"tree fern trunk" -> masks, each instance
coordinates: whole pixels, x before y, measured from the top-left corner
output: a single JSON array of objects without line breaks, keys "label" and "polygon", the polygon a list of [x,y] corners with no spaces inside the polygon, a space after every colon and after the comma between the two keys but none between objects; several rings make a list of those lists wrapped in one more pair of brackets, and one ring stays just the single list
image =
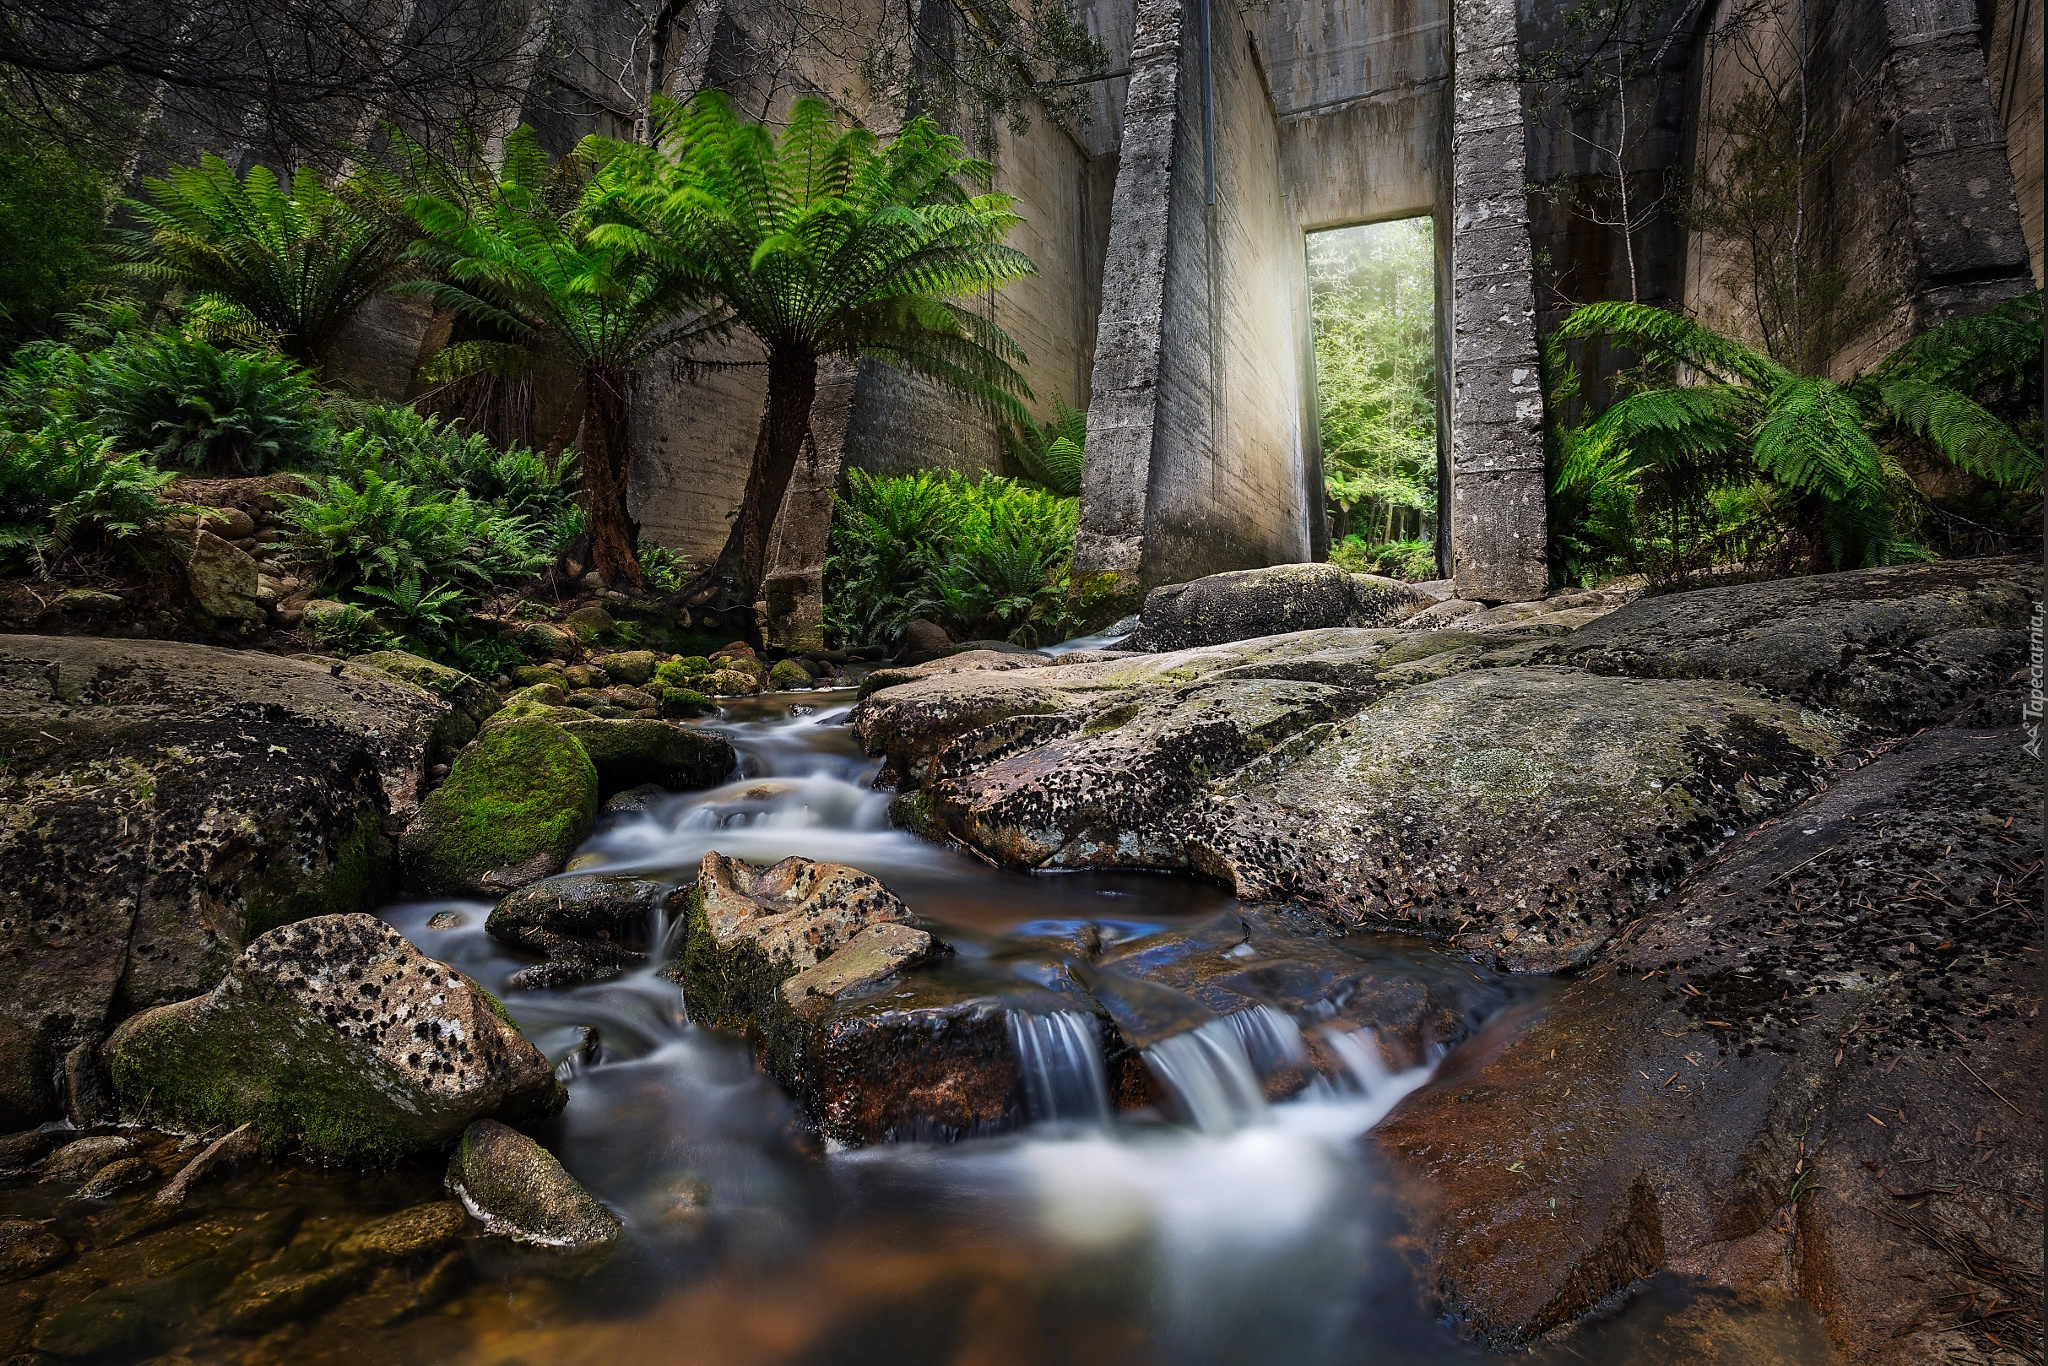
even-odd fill
[{"label": "tree fern trunk", "polygon": [[629,464],[629,418],[626,371],[618,367],[593,367],[586,371],[581,449],[582,478],[591,533],[593,566],[615,587],[641,588],[644,582],[637,560],[637,525],[630,516],[627,503],[627,476]]},{"label": "tree fern trunk", "polygon": [[766,406],[740,508],[727,541],[712,571],[684,586],[686,597],[703,581],[724,579],[741,594],[742,603],[754,603],[762,583],[772,532],[794,469],[810,433],[810,422],[817,384],[817,359],[807,354],[794,357],[771,356]]}]

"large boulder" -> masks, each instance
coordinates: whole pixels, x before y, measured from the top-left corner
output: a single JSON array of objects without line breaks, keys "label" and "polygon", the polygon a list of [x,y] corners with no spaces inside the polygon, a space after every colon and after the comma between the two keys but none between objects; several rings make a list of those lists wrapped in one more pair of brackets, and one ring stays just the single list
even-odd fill
[{"label": "large boulder", "polygon": [[564,723],[560,729],[580,744],[597,771],[600,791],[606,795],[651,782],[677,792],[719,785],[737,764],[730,742],[706,731],[665,720],[590,718]]},{"label": "large boulder", "polygon": [[545,1056],[529,1042],[491,995],[448,965],[429,959],[385,923],[365,914],[321,917],[276,929],[254,941],[209,994],[145,1012],[124,1023],[107,1043],[115,1089],[131,1117],[165,1119],[198,1130],[249,1123],[269,1146],[292,1144],[322,1160],[380,1161],[448,1143],[479,1117],[524,1118],[558,1112],[567,1097]]},{"label": "large boulder", "polygon": [[558,871],[593,827],[599,795],[599,777],[583,746],[552,721],[531,717],[489,726],[457,759],[443,785],[430,794],[400,843],[409,879],[431,893],[500,895]]},{"label": "large boulder", "polygon": [[[1642,677],[1723,679],[1776,690],[1839,709],[1886,730],[1910,731],[1958,714],[1973,698],[2002,689],[2027,655],[2029,622],[2042,591],[2040,562],[2011,557],[1899,566],[1697,591],[1635,601],[1577,632],[1547,652],[1547,658],[1601,673]],[[2013,715],[1987,719],[2012,725]]]},{"label": "large boulder", "polygon": [[1187,583],[1157,587],[1146,596],[1137,630],[1121,644],[1126,650],[1165,651],[1326,627],[1390,627],[1436,603],[1434,595],[1396,580],[1348,572],[1332,564],[1302,563],[1217,574]]},{"label": "large boulder", "polygon": [[1605,678],[1567,669],[1527,667],[1471,671],[1400,690],[1347,720],[1312,731],[1216,784],[1178,825],[1188,862],[1253,901],[1301,901],[1343,922],[1435,929],[1506,966],[1545,972],[1583,962],[1731,832],[1774,817],[1818,789],[1854,740],[1854,726],[1728,684]]},{"label": "large boulder", "polygon": [[1448,1311],[1497,1346],[1517,1346],[1599,1311],[1640,1278],[1665,1270],[1706,1289],[1804,1298],[1823,1318],[1843,1361],[2019,1360],[2006,1352],[2038,1323],[2041,1242],[2041,765],[2023,752],[2021,732],[1936,729],[1910,740],[1727,851],[1614,945],[1599,969],[1568,982],[1540,1008],[1507,1012],[1373,1133],[1395,1168],[1427,1279]]},{"label": "large boulder", "polygon": [[520,1242],[549,1248],[580,1249],[609,1244],[623,1232],[620,1219],[570,1176],[555,1157],[530,1138],[496,1121],[482,1120],[466,1128],[449,1164],[445,1184],[488,1232]]},{"label": "large boulder", "polygon": [[387,895],[391,862],[386,821],[414,810],[445,703],[411,684],[348,664],[156,641],[0,636],[0,908],[0,964],[13,984],[0,1011],[56,1044],[98,1035],[127,1010],[178,1000],[208,989],[249,941],[274,926],[307,916],[368,909]]},{"label": "large boulder", "polygon": [[373,669],[431,692],[450,706],[434,737],[435,760],[452,759],[502,707],[497,693],[489,685],[465,673],[404,651],[388,650],[356,656],[351,663],[356,667]]}]

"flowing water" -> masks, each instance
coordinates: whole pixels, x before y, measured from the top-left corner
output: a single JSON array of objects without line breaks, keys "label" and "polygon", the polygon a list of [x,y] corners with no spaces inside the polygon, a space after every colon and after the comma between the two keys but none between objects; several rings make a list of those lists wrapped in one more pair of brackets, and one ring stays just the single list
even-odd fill
[{"label": "flowing water", "polygon": [[[1152,1044],[1143,1057],[1166,1095],[1142,1112],[1112,1112],[1095,1017],[1074,1011],[1011,1016],[1009,1030],[1034,1122],[1004,1137],[818,1153],[786,1096],[757,1070],[746,1044],[687,1024],[679,989],[649,969],[605,983],[537,993],[505,989],[524,961],[485,935],[486,903],[437,901],[388,906],[384,917],[421,947],[493,988],[570,1085],[566,1112],[535,1132],[575,1176],[623,1216],[628,1234],[610,1257],[588,1263],[476,1237],[464,1252],[461,1289],[427,1312],[371,1328],[317,1304],[252,1347],[195,1317],[177,1359],[375,1363],[703,1363],[707,1366],[1087,1366],[1329,1366],[1488,1359],[1420,1309],[1382,1173],[1361,1137],[1428,1076],[1435,1059],[1395,1059],[1369,1031],[1308,1020],[1325,1068],[1315,1073],[1303,1022],[1270,1008],[1246,1010]],[[1230,915],[1228,895],[1188,877],[1012,874],[894,830],[845,719],[850,691],[746,700],[703,724],[728,736],[742,758],[739,777],[714,791],[672,796],[644,814],[607,818],[572,865],[687,882],[707,849],[764,863],[793,854],[850,863],[880,878],[950,942],[971,970],[1030,978],[1059,970],[1053,946],[1082,934],[1114,949]],[[225,1215],[295,1200],[303,1232],[440,1197],[437,1165],[427,1162],[386,1174],[247,1175],[210,1197]],[[1664,1325],[1698,1301],[1652,1297],[1613,1326],[1574,1339],[1572,1361],[1725,1360]],[[1472,979],[1475,969],[1412,939],[1364,934],[1354,951],[1406,973]],[[1810,1322],[1790,1317],[1762,1334],[1780,1360],[1812,1362]],[[1270,1101],[1263,1081],[1291,1068],[1310,1077],[1289,1100]],[[677,926],[655,923],[649,942],[673,941]],[[1524,988],[1502,981],[1489,987],[1500,1002]]]}]

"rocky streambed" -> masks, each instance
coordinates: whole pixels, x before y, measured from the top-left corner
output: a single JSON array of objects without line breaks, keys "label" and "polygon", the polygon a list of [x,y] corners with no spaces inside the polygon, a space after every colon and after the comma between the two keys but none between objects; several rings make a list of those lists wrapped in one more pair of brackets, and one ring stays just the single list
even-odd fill
[{"label": "rocky streambed", "polygon": [[26,1359],[361,1360],[1448,1362],[1529,1344],[1579,1360],[2019,1360],[2038,1323],[2040,766],[2020,750],[2017,683],[2039,570],[1983,560],[1676,595],[1583,594],[1485,609],[1315,567],[1226,576],[1155,595],[1131,650],[967,650],[869,674],[856,690],[768,694],[689,725],[565,712],[543,686],[504,696],[402,659],[320,664],[144,643],[0,638],[9,760],[1,943],[13,969],[0,1207],[0,1345]]}]

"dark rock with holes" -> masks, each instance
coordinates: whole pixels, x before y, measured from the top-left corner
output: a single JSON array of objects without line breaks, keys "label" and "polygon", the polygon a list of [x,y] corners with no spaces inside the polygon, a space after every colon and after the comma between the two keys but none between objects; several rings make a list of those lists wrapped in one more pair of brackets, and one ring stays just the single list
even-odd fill
[{"label": "dark rock with holes", "polygon": [[[1546,658],[1603,673],[1642,677],[1723,679],[1781,691],[1849,713],[1872,725],[1903,732],[1955,717],[1976,697],[2004,689],[2025,655],[2033,604],[2041,600],[2042,569],[2039,562],[2010,557],[1898,566],[1704,590],[1639,600],[1578,631],[1546,653]],[[1984,719],[2014,725],[2017,714]]]},{"label": "dark rock with holes", "polygon": [[450,761],[502,707],[498,693],[487,684],[463,672],[404,651],[388,650],[356,656],[352,663],[356,667],[372,669],[424,689],[448,704],[449,709],[437,726],[433,741],[434,760]]},{"label": "dark rock with holes", "polygon": [[52,1058],[46,1041],[36,1032],[0,1015],[0,1134],[28,1129],[56,1116],[57,1104],[52,1085]]},{"label": "dark rock with holes", "polygon": [[570,1176],[554,1156],[524,1135],[498,1122],[483,1120],[467,1127],[449,1165],[445,1183],[488,1233],[537,1246],[566,1249],[592,1248],[613,1242],[623,1230],[618,1218]]},{"label": "dark rock with holes", "polygon": [[0,967],[10,984],[0,1011],[60,1052],[112,1026],[119,1012],[189,997],[216,982],[245,943],[276,925],[311,915],[367,909],[388,896],[392,860],[384,822],[417,807],[435,734],[449,707],[428,691],[378,672],[331,660],[295,659],[174,642],[0,635],[0,869]]},{"label": "dark rock with holes", "polygon": [[378,1161],[446,1143],[480,1116],[527,1117],[557,1112],[567,1097],[549,1065],[490,994],[455,970],[418,952],[402,935],[371,916],[320,917],[272,931],[250,944],[212,993],[141,1014],[122,1025],[107,1044],[115,1087],[128,1113],[199,1128],[250,1123],[269,1147],[293,1142],[310,1155],[325,1160]]},{"label": "dark rock with holes", "polygon": [[1804,1299],[1823,1315],[1843,1360],[1884,1362],[1985,1358],[2039,1330],[2038,1272],[2043,1235],[2040,1152],[2043,1041],[2039,1016],[2042,774],[2018,732],[1935,729],[1904,743],[1701,868],[1590,971],[1538,1007],[1507,1011],[1373,1133],[1396,1167],[1428,1279],[1451,1311],[1497,1346],[1521,1345],[1594,1312],[1640,1276],[1667,1269],[1704,1286]]},{"label": "dark rock with holes", "polygon": [[487,932],[505,944],[546,957],[548,963],[514,973],[514,985],[524,988],[557,987],[609,978],[643,960],[650,945],[651,925],[671,887],[668,883],[628,875],[567,874],[530,885],[500,901],[487,918]]},{"label": "dark rock with holes", "polygon": [[1328,627],[1390,627],[1435,604],[1435,597],[1406,583],[1370,575],[1353,574],[1334,565],[1305,563],[1223,573],[1185,583],[1154,588],[1145,598],[1137,630],[1121,643],[1122,650],[1166,651]]},{"label": "dark rock with holes", "polygon": [[1299,901],[1342,923],[1434,930],[1506,967],[1543,972],[1583,962],[1732,832],[1779,814],[1820,787],[1838,759],[1851,758],[1855,727],[1729,684],[1605,678],[1566,669],[1516,668],[1468,672],[1396,691],[1353,717],[1310,729],[1229,776],[1187,810],[1176,827],[1188,862],[1254,902]]}]

